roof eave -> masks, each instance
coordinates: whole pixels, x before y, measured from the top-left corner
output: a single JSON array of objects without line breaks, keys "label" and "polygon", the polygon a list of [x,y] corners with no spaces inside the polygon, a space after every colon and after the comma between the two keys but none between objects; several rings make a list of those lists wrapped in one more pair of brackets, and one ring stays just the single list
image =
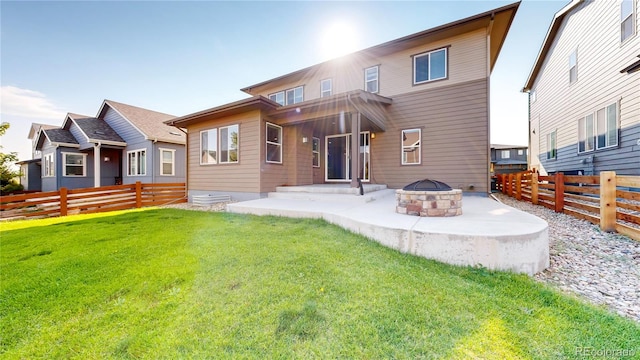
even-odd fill
[{"label": "roof eave", "polygon": [[253,97],[226,104],[176,118],[164,122],[165,124],[180,128],[199,121],[205,117],[220,117],[255,109],[274,109],[278,107],[278,104],[262,96],[253,96]]}]

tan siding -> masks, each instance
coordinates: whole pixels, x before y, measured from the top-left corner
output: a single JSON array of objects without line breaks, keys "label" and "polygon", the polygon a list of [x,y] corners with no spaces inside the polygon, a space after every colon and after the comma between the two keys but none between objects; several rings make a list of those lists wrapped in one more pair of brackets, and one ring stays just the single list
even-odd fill
[{"label": "tan siding", "polygon": [[[429,178],[445,182],[454,187],[469,191],[469,186],[474,184],[474,191],[487,193],[488,189],[489,140],[488,129],[487,80],[485,79],[394,97],[394,103],[389,109],[390,120],[386,132],[376,134],[376,138],[372,140],[372,170],[373,182],[386,184],[394,189],[420,179]],[[422,165],[401,165],[401,129],[422,128]]]},{"label": "tan siding", "polygon": [[[247,113],[231,116],[213,121],[203,121],[188,127],[188,161],[189,165],[188,186],[189,190],[204,191],[222,191],[259,192],[259,173],[260,143],[260,112],[256,110]],[[200,131],[234,124],[239,124],[239,163],[233,164],[200,165]]]},{"label": "tan siding", "polygon": [[[380,65],[379,73],[380,83],[380,95],[391,97],[401,94],[429,89],[449,86],[474,80],[487,78],[486,30],[481,29],[447,39],[418,46],[389,55],[376,58],[349,57],[336,60],[327,64],[313,68],[313,71],[301,80],[270,88],[268,84],[254,90],[260,95],[266,96],[275,92],[303,85],[305,101],[320,98],[320,80],[332,77],[333,94],[364,88],[364,69],[371,66]],[[411,56],[439,48],[449,46],[448,65],[449,79],[415,86],[412,83],[413,65]]]},{"label": "tan siding", "polygon": [[[533,165],[537,161],[535,157],[542,156],[542,171],[570,170],[587,169],[580,161],[588,155],[602,156],[606,151],[599,151],[584,155],[578,155],[578,119],[616,101],[620,101],[620,124],[622,129],[640,125],[640,81],[637,73],[632,74],[620,73],[620,70],[635,62],[640,51],[640,1],[636,0],[636,35],[623,44],[620,43],[620,6],[618,1],[590,1],[581,4],[567,14],[552,45],[551,49],[532,88],[537,93],[537,101],[531,105],[531,119],[539,119],[539,125],[532,122],[532,130],[536,129],[536,135],[531,134],[531,149],[539,149],[539,152],[531,154]],[[546,161],[545,154],[547,146],[545,136],[557,128],[558,161]],[[569,54],[577,48],[578,81],[569,85]],[[628,156],[633,163],[633,154],[629,152]],[[625,156],[622,150],[619,156]]]}]

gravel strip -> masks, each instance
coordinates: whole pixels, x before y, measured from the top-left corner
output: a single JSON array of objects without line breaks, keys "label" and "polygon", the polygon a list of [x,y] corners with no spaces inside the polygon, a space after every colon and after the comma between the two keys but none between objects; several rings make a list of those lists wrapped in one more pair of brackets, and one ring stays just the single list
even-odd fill
[{"label": "gravel strip", "polygon": [[216,203],[209,206],[197,206],[190,203],[184,203],[165,205],[161,207],[165,208],[170,208],[187,210],[198,211],[202,211],[219,212],[226,211],[226,205],[231,202],[219,202],[221,203]]},{"label": "gravel strip", "polygon": [[604,306],[619,314],[640,322],[640,242],[619,234],[601,232],[598,226],[565,214],[557,213],[547,208],[516,200],[500,193],[495,193],[495,197],[504,204],[537,216],[548,222],[549,226],[550,258],[550,267],[544,271],[535,275],[536,279],[560,289],[565,292],[576,294],[593,303]]}]

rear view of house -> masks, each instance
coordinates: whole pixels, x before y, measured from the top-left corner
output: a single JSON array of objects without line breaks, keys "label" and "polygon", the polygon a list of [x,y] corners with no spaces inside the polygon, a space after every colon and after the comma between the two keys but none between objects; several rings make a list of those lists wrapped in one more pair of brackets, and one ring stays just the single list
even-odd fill
[{"label": "rear view of house", "polygon": [[640,29],[640,0],[599,0],[593,1],[573,0],[555,15],[530,75],[522,91],[529,92],[530,111],[529,115],[530,127],[530,166],[544,174],[562,172],[569,174],[597,175],[600,171],[613,171],[625,175],[640,175]]},{"label": "rear view of house", "polygon": [[185,137],[184,133],[178,129],[168,126],[163,122],[173,118],[173,116],[105,99],[95,117],[70,113],[65,118],[61,127],[57,128],[41,126],[33,137],[34,151],[34,159],[22,163],[40,164],[40,189],[31,188],[36,181],[29,179],[27,190],[53,191],[63,187],[72,189],[134,183],[138,181],[145,183],[153,183],[184,182],[186,167],[184,163]]},{"label": "rear view of house", "polygon": [[504,7],[404,37],[244,88],[250,98],[169,120],[167,124],[187,129],[189,196],[222,193],[231,195],[238,200],[263,197],[278,186],[335,183],[348,183],[356,187],[358,182],[384,184],[395,189],[423,178],[437,179],[468,192],[487,195],[489,187],[489,78],[519,3]]}]

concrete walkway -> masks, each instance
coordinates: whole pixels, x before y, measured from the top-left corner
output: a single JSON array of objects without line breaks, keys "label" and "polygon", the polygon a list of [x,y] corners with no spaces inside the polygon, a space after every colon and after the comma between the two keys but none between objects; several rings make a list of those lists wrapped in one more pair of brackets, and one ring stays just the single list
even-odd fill
[{"label": "concrete walkway", "polygon": [[228,204],[227,208],[229,212],[259,215],[269,215],[302,218],[320,218],[354,232],[365,236],[393,249],[456,265],[483,266],[490,269],[510,271],[532,275],[545,269],[549,264],[548,224],[542,219],[502,204],[490,198],[471,196],[463,197],[463,216],[440,218],[405,215],[395,213],[395,190],[377,190],[361,196],[350,194],[315,194],[298,192],[290,197],[274,194],[268,198]]}]

